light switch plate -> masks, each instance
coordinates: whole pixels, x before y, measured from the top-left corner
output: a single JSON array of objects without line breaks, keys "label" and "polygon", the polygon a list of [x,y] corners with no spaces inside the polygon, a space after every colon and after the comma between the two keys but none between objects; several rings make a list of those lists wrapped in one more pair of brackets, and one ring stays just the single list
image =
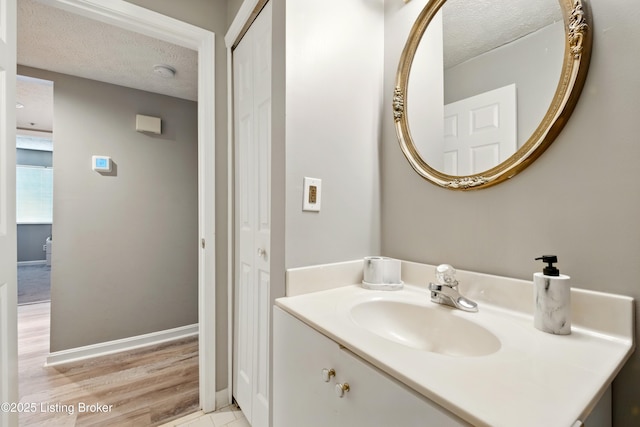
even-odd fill
[{"label": "light switch plate", "polygon": [[321,205],[321,179],[305,177],[303,187],[303,211],[308,211],[319,212]]}]

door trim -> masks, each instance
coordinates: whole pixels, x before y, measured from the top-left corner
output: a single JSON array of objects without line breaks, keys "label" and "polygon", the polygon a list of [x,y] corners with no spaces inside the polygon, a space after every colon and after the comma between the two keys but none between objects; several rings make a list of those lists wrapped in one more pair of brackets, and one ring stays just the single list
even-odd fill
[{"label": "door trim", "polygon": [[[17,259],[16,230],[15,129],[15,115],[16,89],[15,85],[17,50],[17,0],[0,0],[0,150],[0,253],[0,336],[0,404],[19,402],[18,384],[17,287],[16,263]],[[0,426],[18,426],[18,413],[0,409]]]},{"label": "door trim", "polygon": [[[79,15],[194,50],[198,51],[198,213],[199,241],[193,243],[199,245],[198,298],[199,340],[199,387],[200,407],[205,412],[213,412],[216,408],[216,346],[215,289],[215,80],[215,33],[122,0],[41,0],[42,3]],[[200,245],[203,238],[207,245]]]},{"label": "door trim", "polygon": [[268,0],[245,0],[238,11],[225,36],[224,40],[229,53],[235,48],[244,34],[246,32]]}]

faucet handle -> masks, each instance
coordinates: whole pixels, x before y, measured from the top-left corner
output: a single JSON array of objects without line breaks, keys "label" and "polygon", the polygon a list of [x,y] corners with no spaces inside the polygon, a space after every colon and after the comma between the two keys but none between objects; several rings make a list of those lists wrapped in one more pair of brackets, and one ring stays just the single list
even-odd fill
[{"label": "faucet handle", "polygon": [[454,288],[458,285],[458,281],[455,279],[456,269],[448,264],[441,264],[436,267],[436,278],[439,284],[447,286]]}]

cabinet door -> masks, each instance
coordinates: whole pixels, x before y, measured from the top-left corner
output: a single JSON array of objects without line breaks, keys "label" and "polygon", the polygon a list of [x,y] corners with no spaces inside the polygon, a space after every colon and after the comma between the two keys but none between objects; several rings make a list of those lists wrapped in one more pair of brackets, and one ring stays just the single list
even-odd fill
[{"label": "cabinet door", "polygon": [[471,426],[443,408],[413,391],[401,383],[371,365],[346,349],[340,349],[340,361],[341,375],[336,375],[336,381],[340,383],[347,382],[350,390],[342,398],[338,398],[336,402],[339,421],[336,425],[343,426],[393,427],[399,426],[408,427],[420,427],[429,426],[448,427]]},{"label": "cabinet door", "polygon": [[[273,425],[277,427],[317,427],[338,426],[351,427],[356,426],[379,427],[422,427],[426,426],[457,427],[470,425],[444,409],[410,389],[331,340],[275,306],[273,318],[274,324],[273,354],[274,358]],[[336,392],[336,385],[349,384],[349,389],[340,398]],[[335,373],[326,383],[322,376],[322,369],[334,369]]]},{"label": "cabinet door", "polygon": [[332,407],[337,399],[334,391],[335,383],[333,376],[326,383],[322,377],[322,369],[335,369],[336,358],[339,354],[339,348],[336,343],[325,337],[277,307],[274,307],[273,319],[273,425],[279,427],[319,427],[336,426],[336,411]]}]

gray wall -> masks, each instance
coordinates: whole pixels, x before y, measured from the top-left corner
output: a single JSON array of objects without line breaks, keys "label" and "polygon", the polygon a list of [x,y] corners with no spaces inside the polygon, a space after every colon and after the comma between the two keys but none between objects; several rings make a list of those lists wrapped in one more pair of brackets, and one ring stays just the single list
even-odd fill
[{"label": "gray wall", "polygon": [[[385,112],[382,157],[382,247],[385,255],[431,264],[450,263],[459,268],[529,280],[540,267],[533,258],[543,253],[558,254],[560,271],[572,276],[572,286],[628,295],[640,300],[640,225],[640,197],[635,178],[640,151],[636,124],[640,111],[639,57],[628,48],[640,43],[640,3],[634,0],[591,0],[594,42],[591,64],[585,88],[571,119],[551,147],[530,167],[512,179],[495,187],[473,192],[458,192],[441,189],[420,178],[411,168],[399,149],[393,127],[391,99],[395,69],[406,35],[398,34],[395,28],[386,28]],[[640,353],[636,352],[615,381],[613,389],[615,427],[640,425]],[[402,2],[386,2],[388,18],[402,7]]]},{"label": "gray wall", "polygon": [[232,23],[235,17],[243,2],[243,0],[227,0],[227,21],[229,25]]},{"label": "gray wall", "polygon": [[[46,260],[46,253],[42,250],[47,237],[51,236],[51,232],[52,228],[51,224],[18,224],[17,229],[17,258],[18,262]],[[16,163],[19,165],[28,165],[52,167],[52,152],[46,151],[23,149],[16,149]]]},{"label": "gray wall", "polygon": [[[197,103],[64,75],[20,67],[21,74],[54,81],[55,150],[54,155],[54,221],[55,246],[52,252],[52,276],[51,351],[58,351],[197,323],[197,261]],[[136,113],[160,117],[163,121],[163,135],[153,136],[134,131]],[[115,166],[113,173],[102,175],[91,170],[91,155],[111,155]]]},{"label": "gray wall", "polygon": [[[227,5],[225,0],[184,0],[177,2],[174,0],[124,0],[145,8],[179,20],[215,32],[217,36],[224,37],[225,28],[227,19]],[[221,27],[217,26],[218,23],[223,23]]]}]

